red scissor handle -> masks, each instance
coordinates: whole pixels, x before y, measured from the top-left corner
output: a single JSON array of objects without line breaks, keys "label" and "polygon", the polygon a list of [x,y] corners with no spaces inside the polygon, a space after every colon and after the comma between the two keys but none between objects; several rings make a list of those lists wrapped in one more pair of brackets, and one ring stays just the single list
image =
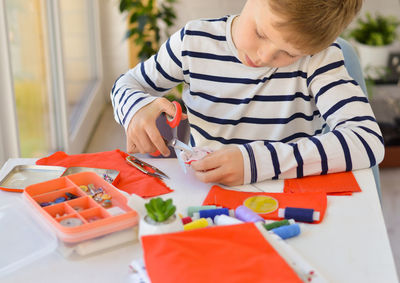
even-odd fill
[{"label": "red scissor handle", "polygon": [[[174,115],[173,117],[168,115],[166,115],[166,121],[168,125],[172,128],[174,128],[178,126],[181,120],[182,114],[182,108],[180,104],[176,101],[171,102],[174,104],[176,110]],[[155,151],[157,152],[150,153],[151,156],[156,157],[160,155],[161,154],[159,150]]]},{"label": "red scissor handle", "polygon": [[172,117],[168,115],[166,115],[167,120],[167,124],[172,128],[174,128],[178,126],[181,120],[182,114],[182,108],[180,104],[176,101],[171,102],[175,105],[175,109],[176,109],[174,116]]}]

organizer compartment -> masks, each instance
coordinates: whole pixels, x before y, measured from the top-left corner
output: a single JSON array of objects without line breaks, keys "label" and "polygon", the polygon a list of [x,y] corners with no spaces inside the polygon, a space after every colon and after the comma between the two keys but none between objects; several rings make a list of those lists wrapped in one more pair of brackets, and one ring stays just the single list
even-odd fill
[{"label": "organizer compartment", "polygon": [[69,214],[71,215],[66,215],[62,217],[56,218],[56,220],[63,228],[68,229],[76,227],[82,226],[85,224],[87,224],[87,221],[82,217],[78,214]]},{"label": "organizer compartment", "polygon": [[99,207],[95,208],[94,208],[86,210],[80,213],[81,216],[89,223],[93,222],[106,218],[110,217],[110,215],[103,209]]},{"label": "organizer compartment", "polygon": [[71,181],[66,178],[58,178],[52,180],[37,184],[32,185],[25,188],[26,193],[32,197],[51,192],[64,189],[69,187],[73,187],[74,185]]},{"label": "organizer compartment", "polygon": [[[52,192],[48,192],[38,195],[37,193],[33,198],[39,205],[42,204],[41,206],[45,206],[57,204],[55,203],[59,202],[63,202],[60,198],[65,198],[65,200],[63,201],[67,201],[71,199],[71,196],[78,198],[85,196],[85,195],[82,191],[75,187],[71,186],[66,188],[56,190]],[[73,195],[68,195],[71,194]]]},{"label": "organizer compartment", "polygon": [[105,188],[108,187],[108,189],[111,185],[105,181],[99,176],[96,173],[92,172],[84,172],[81,174],[74,174],[66,176],[69,180],[77,186],[85,185],[86,186],[89,184],[93,184],[96,188],[101,187]]},{"label": "organizer compartment", "polygon": [[79,212],[92,208],[98,207],[98,205],[92,198],[88,196],[84,196],[79,198],[67,201],[67,204],[75,211],[79,213]]},{"label": "organizer compartment", "polygon": [[72,214],[77,215],[76,211],[75,211],[69,206],[64,203],[59,203],[54,205],[43,207],[43,210],[47,212],[51,217],[56,218],[60,218],[66,216],[68,216]]}]

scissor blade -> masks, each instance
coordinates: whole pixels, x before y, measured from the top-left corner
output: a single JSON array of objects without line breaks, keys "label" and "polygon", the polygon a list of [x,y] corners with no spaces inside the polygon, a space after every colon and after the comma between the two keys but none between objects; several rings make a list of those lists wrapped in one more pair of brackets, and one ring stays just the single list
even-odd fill
[{"label": "scissor blade", "polygon": [[[131,155],[126,157],[127,162],[131,165],[135,167],[144,173],[151,176],[159,178],[168,178],[169,180],[169,176],[162,171],[156,167],[137,158],[133,155]],[[154,170],[154,172],[151,172],[149,171],[145,168],[143,167],[147,167],[150,168]]]},{"label": "scissor blade", "polygon": [[190,146],[186,144],[175,138],[173,138],[168,144],[168,145],[174,147],[172,148],[177,149],[188,152],[192,152],[193,150]]},{"label": "scissor blade", "polygon": [[178,161],[181,167],[185,174],[187,173],[187,169],[185,164],[181,156],[181,150],[177,149],[179,148],[174,148]]}]

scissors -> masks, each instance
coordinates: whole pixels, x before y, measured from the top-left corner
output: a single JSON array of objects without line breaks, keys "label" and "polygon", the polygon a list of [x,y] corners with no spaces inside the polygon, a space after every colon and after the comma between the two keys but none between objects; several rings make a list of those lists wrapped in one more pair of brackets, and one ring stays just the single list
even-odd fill
[{"label": "scissors", "polygon": [[[171,147],[174,148],[177,158],[184,172],[186,173],[187,171],[184,161],[182,160],[181,153],[182,151],[186,151],[191,152],[193,151],[192,147],[186,144],[178,139],[178,131],[177,127],[179,124],[181,120],[182,116],[182,108],[180,104],[176,101],[171,102],[174,104],[176,110],[174,116],[166,115],[166,119],[167,123],[172,129],[172,139],[168,141],[169,140],[164,140],[166,141],[166,145]],[[151,155],[160,155],[159,151],[156,152]]]},{"label": "scissors", "polygon": [[[168,178],[169,180],[169,176],[162,171],[156,167],[148,163],[143,161],[132,155],[130,155],[126,157],[126,159],[127,163],[136,168],[142,172],[150,176],[155,177],[160,179],[164,178]],[[145,168],[151,168],[153,172],[147,169]]]}]

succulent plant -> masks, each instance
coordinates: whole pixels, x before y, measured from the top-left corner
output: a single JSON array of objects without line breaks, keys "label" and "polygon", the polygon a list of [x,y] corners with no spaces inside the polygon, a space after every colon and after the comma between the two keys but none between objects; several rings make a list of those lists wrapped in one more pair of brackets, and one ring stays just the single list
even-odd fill
[{"label": "succulent plant", "polygon": [[385,16],[378,14],[374,16],[367,12],[364,19],[359,18],[356,23],[356,27],[350,31],[349,36],[353,38],[357,41],[363,44],[374,46],[381,46],[388,45],[395,41],[398,37],[396,28],[400,25],[400,21],[396,17],[392,16]]},{"label": "succulent plant", "polygon": [[150,218],[157,222],[161,222],[165,221],[176,212],[176,206],[172,204],[172,199],[168,199],[164,201],[162,198],[159,197],[151,199],[147,204],[146,202],[145,207]]}]

